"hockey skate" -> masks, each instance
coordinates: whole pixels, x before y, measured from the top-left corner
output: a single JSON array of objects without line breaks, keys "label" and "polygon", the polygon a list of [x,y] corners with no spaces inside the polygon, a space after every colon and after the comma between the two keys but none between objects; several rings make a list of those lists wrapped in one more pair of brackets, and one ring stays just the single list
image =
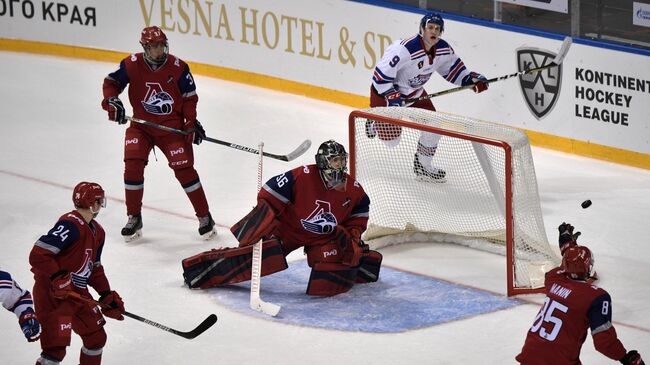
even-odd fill
[{"label": "hockey skate", "polygon": [[200,235],[206,240],[210,239],[216,235],[215,224],[214,220],[212,218],[209,212],[208,215],[203,217],[198,217],[199,221],[199,228],[198,230]]},{"label": "hockey skate", "polygon": [[124,228],[122,228],[121,233],[125,241],[126,242],[130,242],[142,236],[141,231],[143,226],[142,219],[140,214],[137,215],[129,215],[128,220]]},{"label": "hockey skate", "polygon": [[371,139],[376,137],[377,133],[374,126],[374,121],[372,120],[366,120],[365,125],[365,133],[367,138]]},{"label": "hockey skate", "polygon": [[434,167],[431,168],[431,170],[425,168],[420,162],[418,158],[416,153],[415,155],[413,168],[417,180],[425,182],[431,182],[442,183],[446,182],[445,175],[446,177],[446,173],[444,170]]}]

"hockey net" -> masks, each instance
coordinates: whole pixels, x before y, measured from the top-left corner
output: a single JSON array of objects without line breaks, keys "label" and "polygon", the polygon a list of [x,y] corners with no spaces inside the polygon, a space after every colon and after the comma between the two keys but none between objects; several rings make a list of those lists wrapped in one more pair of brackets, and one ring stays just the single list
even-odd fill
[{"label": "hockey net", "polygon": [[[375,249],[391,244],[413,241],[423,242],[423,233],[426,240],[455,243],[506,255],[507,295],[541,292],[544,281],[544,273],[560,263],[559,250],[548,243],[542,216],[533,161],[528,138],[524,132],[514,128],[469,118],[415,108],[383,107],[351,112],[349,118],[350,172],[362,185],[371,199],[370,220],[364,239]],[[414,156],[422,132],[431,132],[441,136],[432,164],[446,171],[444,182],[419,178],[414,173]],[[374,121],[375,138],[366,136],[366,124],[368,120]]]}]

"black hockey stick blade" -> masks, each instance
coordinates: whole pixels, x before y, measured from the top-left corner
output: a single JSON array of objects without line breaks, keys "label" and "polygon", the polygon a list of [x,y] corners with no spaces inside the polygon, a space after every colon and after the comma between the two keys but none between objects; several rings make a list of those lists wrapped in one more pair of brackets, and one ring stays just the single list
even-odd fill
[{"label": "black hockey stick blade", "polygon": [[[203,333],[217,322],[217,317],[214,313],[210,315],[194,329],[188,332],[179,331],[163,325],[127,311],[124,311],[122,314],[127,317],[131,318],[169,332],[188,339],[192,339]],[[84,302],[93,304],[105,308],[106,305],[91,298],[86,298],[75,292],[69,293],[68,297]]]},{"label": "black hockey stick blade", "polygon": [[190,331],[186,332],[181,331],[168,327],[156,322],[147,319],[129,312],[125,311],[123,315],[142,322],[158,328],[170,333],[174,334],[187,339],[193,339],[201,334],[211,327],[217,322],[218,318],[215,314],[211,314],[198,325],[197,327]]}]

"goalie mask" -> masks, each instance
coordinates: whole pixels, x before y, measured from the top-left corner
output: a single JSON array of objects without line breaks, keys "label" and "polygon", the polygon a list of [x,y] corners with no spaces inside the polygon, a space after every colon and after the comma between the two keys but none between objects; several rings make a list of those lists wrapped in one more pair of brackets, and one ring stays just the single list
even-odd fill
[{"label": "goalie mask", "polygon": [[[146,61],[152,65],[158,66],[163,64],[166,60],[169,50],[168,41],[166,36],[160,28],[156,26],[152,26],[142,29],[140,43],[144,50],[144,57]],[[162,44],[162,52],[152,51],[152,47],[160,47]]]},{"label": "goalie mask", "polygon": [[320,172],[320,174],[327,188],[330,189],[335,188],[341,184],[345,185],[346,180],[347,164],[348,155],[344,147],[340,144],[333,140],[325,141],[319,146],[317,154],[315,156],[316,164]]},{"label": "goalie mask", "polygon": [[594,261],[591,251],[585,246],[572,246],[567,249],[563,255],[561,267],[568,275],[570,277],[574,279],[585,280],[591,276],[593,267]]}]

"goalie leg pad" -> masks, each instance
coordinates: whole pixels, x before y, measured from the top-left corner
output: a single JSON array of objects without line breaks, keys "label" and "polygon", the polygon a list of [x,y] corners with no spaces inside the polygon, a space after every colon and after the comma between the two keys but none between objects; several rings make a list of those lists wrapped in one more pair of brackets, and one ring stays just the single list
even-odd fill
[{"label": "goalie leg pad", "polygon": [[312,269],[306,294],[316,296],[332,296],[346,292],[350,290],[354,284],[357,276],[358,268],[341,264],[329,263],[316,263]]},{"label": "goalie leg pad", "polygon": [[233,225],[230,229],[233,234],[239,242],[241,246],[251,245],[256,243],[263,237],[271,233],[276,224],[274,211],[268,203],[264,200],[259,200],[257,205],[243,218],[238,222]]},{"label": "goalie leg pad", "polygon": [[[247,247],[215,249],[201,253],[185,259],[182,262],[184,282],[191,288],[199,288],[203,289],[237,283],[250,280],[251,276],[252,255],[253,245]],[[262,254],[262,267],[261,276],[267,275],[284,270],[288,267],[280,241],[276,238],[264,240]]]},{"label": "goalie leg pad", "polygon": [[360,263],[356,279],[356,283],[367,283],[374,282],[378,281],[381,264],[383,258],[382,254],[374,250],[370,250],[360,261]]}]

